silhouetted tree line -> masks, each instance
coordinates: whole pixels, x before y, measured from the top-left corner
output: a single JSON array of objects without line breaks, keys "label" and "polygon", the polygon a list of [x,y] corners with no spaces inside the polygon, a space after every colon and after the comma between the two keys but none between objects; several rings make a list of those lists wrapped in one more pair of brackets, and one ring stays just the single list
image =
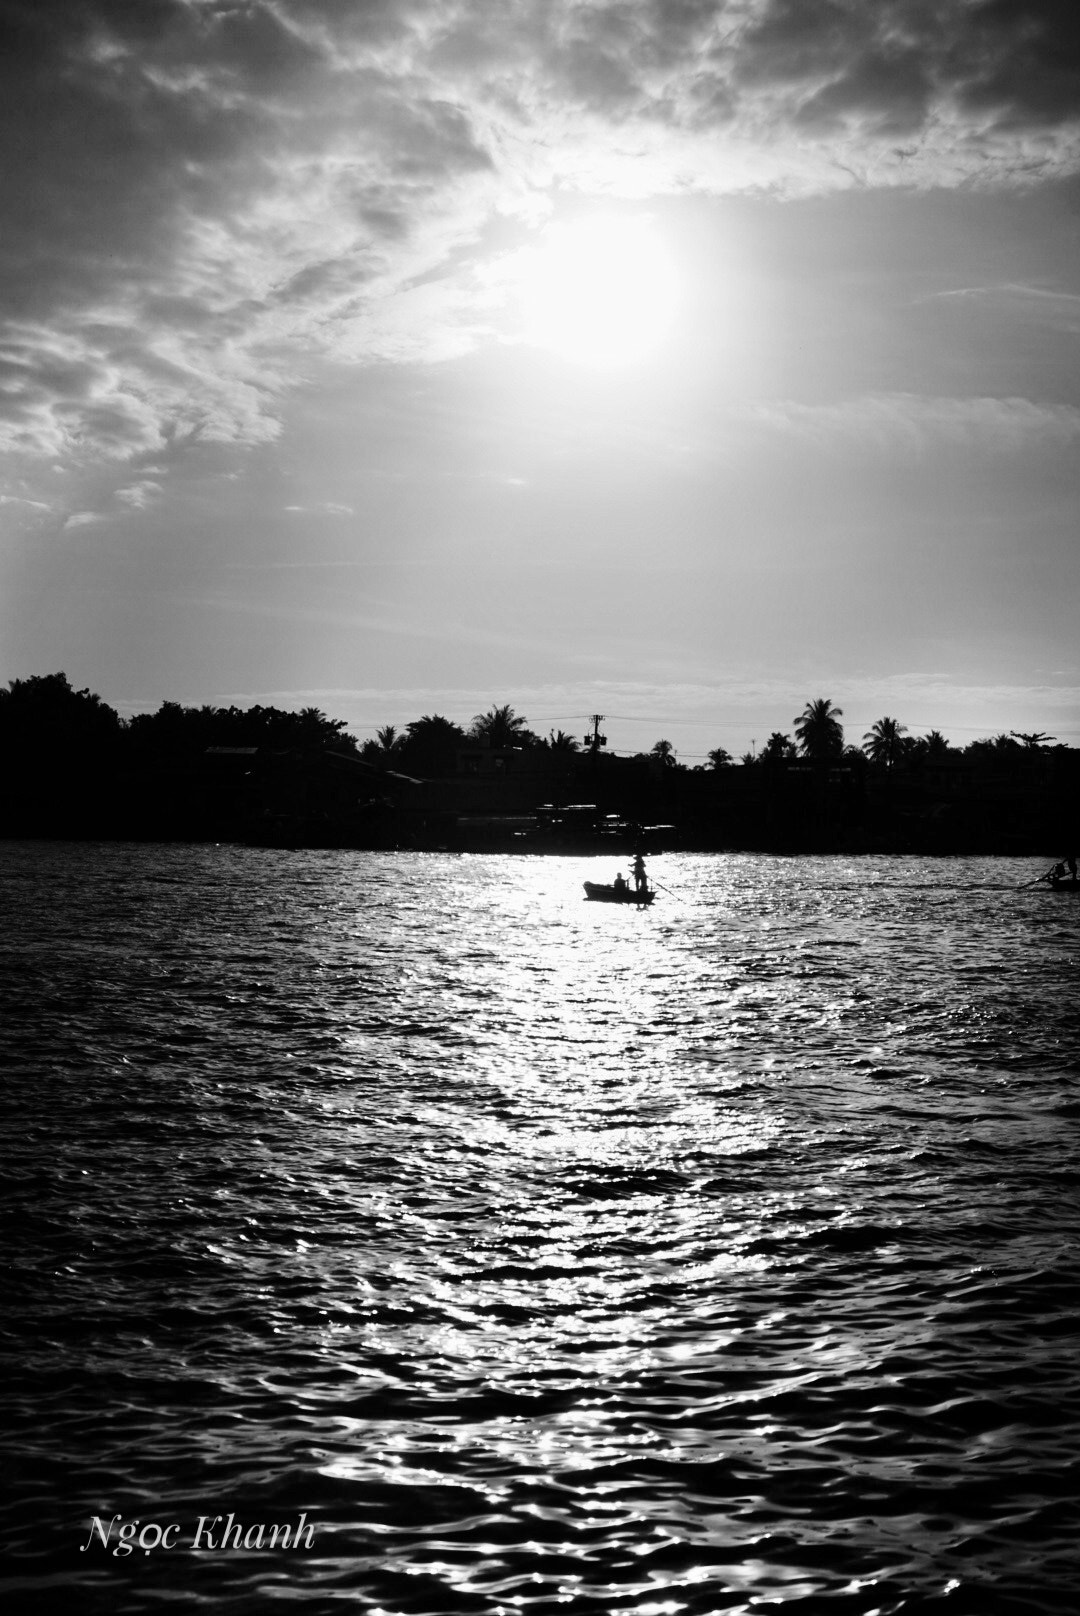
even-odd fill
[{"label": "silhouetted tree line", "polygon": [[[12,680],[7,689],[0,688],[0,742],[14,756],[52,751],[100,749],[138,759],[200,755],[210,747],[331,748],[409,773],[433,776],[452,771],[458,748],[477,741],[499,748],[534,749],[572,754],[582,750],[577,738],[559,729],[544,737],[534,733],[510,705],[495,706],[474,718],[467,728],[441,715],[423,715],[400,731],[388,724],[361,745],[348,731],[346,723],[310,706],[297,711],[255,705],[245,708],[186,707],[166,700],[156,712],[123,719],[90,689],[75,690],[63,672]],[[1008,732],[953,748],[936,729],[921,737],[908,734],[905,725],[888,715],[875,722],[859,747],[846,745],[840,710],[827,698],[813,699],[793,722],[793,736],[773,731],[761,751],[743,754],[743,765],[805,761],[867,761],[886,767],[948,757],[991,762],[1060,749],[1046,732]],[[666,767],[683,768],[670,741],[660,738],[646,755]],[[708,754],[710,769],[730,768],[736,760],[719,746]]]},{"label": "silhouetted tree line", "polygon": [[[665,738],[634,758],[615,758],[592,739],[554,730],[542,737],[509,705],[494,705],[465,726],[438,714],[423,715],[400,731],[388,724],[362,743],[320,709],[186,707],[166,700],[156,712],[123,719],[90,689],[74,689],[63,672],[14,680],[0,692],[0,834],[248,836],[288,817],[331,845],[399,845],[420,825],[461,812],[519,813],[544,801],[591,801],[643,824],[651,817],[688,829],[691,846],[864,846],[867,838],[951,850],[989,847],[1036,835],[1039,826],[1075,824],[1078,752],[1043,731],[1001,733],[954,749],[937,730],[915,737],[893,716],[877,719],[858,747],[846,744],[841,709],[824,696],[808,702],[788,733],[774,732],[736,768],[731,753],[718,745],[703,764],[687,768]],[[460,777],[459,753],[472,747],[524,755],[497,780],[480,770],[466,809],[449,783]],[[422,811],[413,782],[433,782]],[[985,785],[1010,780],[995,800]]]},{"label": "silhouetted tree line", "polygon": [[156,713],[134,715],[126,726],[133,753],[138,756],[192,756],[206,751],[210,747],[267,747],[280,750],[296,748],[333,748],[357,754],[357,741],[347,732],[345,720],[330,719],[317,708],[306,708],[297,712],[255,705],[248,709],[203,707],[189,708],[166,701]]},{"label": "silhouetted tree line", "polygon": [[[883,716],[865,733],[861,746],[846,745],[841,712],[827,697],[809,702],[793,724],[795,740],[781,732],[772,732],[761,752],[746,752],[741,760],[744,765],[781,764],[803,759],[821,763],[875,764],[888,771],[901,764],[914,765],[948,759],[965,759],[972,763],[1015,762],[1031,758],[1033,754],[1071,751],[1068,747],[1053,744],[1056,738],[1045,732],[1010,732],[976,740],[962,747],[953,747],[936,728],[921,736],[909,735],[906,725],[891,716]],[[723,750],[709,754],[712,767],[728,766],[733,759]]]},{"label": "silhouetted tree line", "polygon": [[15,756],[104,749],[112,757],[125,755],[133,759],[194,756],[212,747],[338,747],[357,753],[357,741],[346,732],[346,721],[331,719],[313,707],[296,712],[256,705],[249,708],[184,707],[168,700],[154,714],[139,714],[126,721],[89,689],[74,690],[63,672],[13,680],[6,690],[0,688],[0,743]]},{"label": "silhouetted tree line", "polygon": [[0,741],[9,755],[17,758],[28,753],[44,753],[74,748],[82,752],[94,747],[113,752],[120,746],[126,727],[117,713],[88,689],[74,690],[64,673],[12,680],[7,690],[0,689]]},{"label": "silhouetted tree line", "polygon": [[235,782],[211,779],[207,761],[214,749],[224,754],[264,753],[275,756],[360,758],[357,744],[343,723],[311,707],[298,712],[256,705],[249,708],[186,707],[167,701],[156,712],[123,719],[89,689],[74,689],[63,672],[14,680],[0,692],[0,757],[4,758],[0,787],[0,834],[179,837],[224,834],[255,817],[258,792],[250,768]]},{"label": "silhouetted tree line", "polygon": [[475,716],[467,729],[441,715],[426,715],[410,723],[400,732],[392,724],[379,728],[374,739],[364,742],[360,754],[366,761],[425,777],[436,777],[453,772],[458,749],[474,741],[493,748],[543,751],[565,755],[577,753],[580,749],[576,738],[561,730],[552,730],[546,738],[531,731],[526,722],[510,705],[501,705]]}]

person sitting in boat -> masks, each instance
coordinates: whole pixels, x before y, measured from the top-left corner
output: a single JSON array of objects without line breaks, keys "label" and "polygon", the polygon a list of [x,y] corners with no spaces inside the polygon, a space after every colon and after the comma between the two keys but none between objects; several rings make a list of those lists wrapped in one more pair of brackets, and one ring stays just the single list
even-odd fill
[{"label": "person sitting in boat", "polygon": [[1075,856],[1070,856],[1056,864],[1050,873],[1050,882],[1053,887],[1065,882],[1069,877],[1074,883],[1077,878],[1077,864]]},{"label": "person sitting in boat", "polygon": [[628,884],[621,872],[618,872],[614,880],[613,888],[616,893],[620,895],[627,890]]},{"label": "person sitting in boat", "polygon": [[647,881],[643,853],[639,850],[635,856],[633,864],[633,872],[636,890],[640,893],[647,891]]}]

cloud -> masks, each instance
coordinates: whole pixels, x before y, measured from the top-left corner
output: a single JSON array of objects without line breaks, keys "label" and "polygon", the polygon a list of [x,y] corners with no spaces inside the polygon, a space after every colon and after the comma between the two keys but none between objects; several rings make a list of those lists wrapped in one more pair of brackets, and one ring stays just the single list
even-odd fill
[{"label": "cloud", "polygon": [[519,234],[543,218],[556,191],[634,197],[690,190],[721,193],[756,187],[793,195],[856,185],[1022,184],[1076,173],[1080,163],[1080,17],[1068,0],[941,0],[532,0],[374,0],[361,6],[321,0],[7,0],[0,13],[0,127],[6,155],[0,174],[0,448],[48,456],[127,457],[187,441],[252,444],[275,438],[284,391],[302,377],[307,355],[392,360],[447,357],[491,336],[492,312],[481,273],[484,233],[492,221],[515,221]]},{"label": "cloud", "polygon": [[1062,448],[1080,441],[1080,409],[1068,405],[1037,403],[1021,398],[957,398],[900,393],[867,396],[828,404],[803,404],[787,400],[753,407],[742,418],[758,427],[792,436],[809,446],[840,451],[856,444],[877,451],[919,456],[934,448],[997,454],[1016,453],[1032,448]]},{"label": "cloud", "polygon": [[152,504],[162,491],[162,484],[150,478],[143,478],[133,483],[117,489],[114,496],[121,504],[132,510],[142,510]]},{"label": "cloud", "polygon": [[42,510],[48,510],[52,508],[45,502],[22,496],[7,494],[0,494],[0,505],[22,505],[30,508]]},{"label": "cloud", "polygon": [[349,505],[326,501],[313,506],[289,505],[284,508],[287,513],[309,515],[350,516],[354,514],[353,507]]},{"label": "cloud", "polygon": [[1003,283],[1004,284],[956,288],[932,294],[927,300],[971,305],[979,308],[992,317],[1020,318],[1032,323],[1068,333],[1080,332],[1080,295],[1038,286]]}]

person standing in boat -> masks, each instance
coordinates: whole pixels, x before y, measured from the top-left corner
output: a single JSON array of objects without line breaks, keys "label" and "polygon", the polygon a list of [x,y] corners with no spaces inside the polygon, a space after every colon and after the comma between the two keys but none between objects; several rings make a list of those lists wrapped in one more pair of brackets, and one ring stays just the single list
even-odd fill
[{"label": "person standing in boat", "polygon": [[638,850],[635,855],[633,866],[633,873],[636,891],[640,894],[647,891],[647,881],[645,864],[642,852]]}]

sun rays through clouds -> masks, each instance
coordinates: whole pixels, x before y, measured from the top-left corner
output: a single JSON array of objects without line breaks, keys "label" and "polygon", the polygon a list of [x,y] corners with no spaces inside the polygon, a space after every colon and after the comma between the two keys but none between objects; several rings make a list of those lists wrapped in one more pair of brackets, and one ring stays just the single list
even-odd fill
[{"label": "sun rays through clouds", "polygon": [[[652,287],[627,287],[602,266],[613,245],[542,232],[557,194],[632,199],[691,191],[720,195],[768,188],[801,195],[854,186],[1024,183],[1076,172],[1078,24],[1070,10],[1048,4],[1007,8],[764,0],[724,5],[635,0],[613,5],[524,0],[498,7],[427,2],[345,7],[326,0],[152,0],[135,8],[108,0],[15,1],[4,6],[4,139],[0,444],[32,453],[126,456],[189,440],[256,444],[278,433],[282,397],[315,352],[356,360],[447,357],[506,334],[485,273],[500,250],[532,253],[535,270],[526,290],[526,333],[554,348],[612,356],[659,339],[671,276],[643,237],[629,254]],[[504,238],[493,250],[485,233],[500,219]]]}]

